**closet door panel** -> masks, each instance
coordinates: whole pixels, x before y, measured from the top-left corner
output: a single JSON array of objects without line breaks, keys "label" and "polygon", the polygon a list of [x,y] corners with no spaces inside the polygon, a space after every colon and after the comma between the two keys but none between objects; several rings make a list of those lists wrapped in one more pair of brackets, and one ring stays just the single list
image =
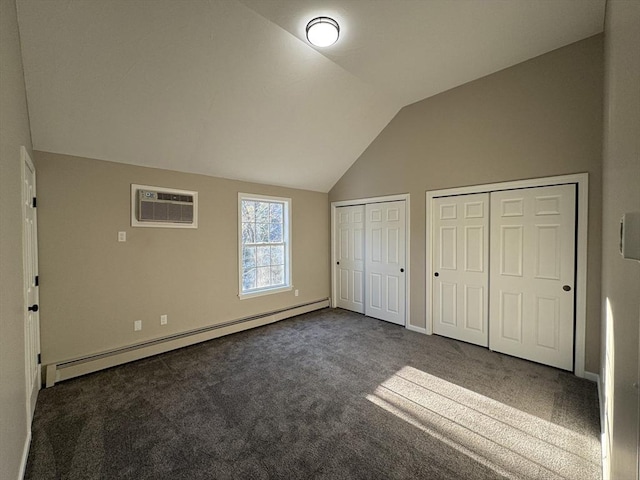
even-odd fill
[{"label": "closet door panel", "polygon": [[364,220],[365,210],[364,205],[337,207],[335,220],[336,224],[334,228],[335,236],[336,268],[337,295],[336,306],[360,313],[364,313],[364,251],[365,247],[364,230]]},{"label": "closet door panel", "polygon": [[575,252],[576,198],[575,185],[560,185],[496,192],[491,192],[490,349],[567,370],[573,370]]},{"label": "closet door panel", "polygon": [[488,346],[488,285],[489,193],[435,198],[432,204],[432,230],[434,271],[429,273],[433,276],[433,327],[434,333],[483,346]]},{"label": "closet door panel", "polygon": [[405,260],[406,224],[405,201],[400,201],[368,204],[365,207],[365,250],[366,254],[365,271],[365,279],[367,295],[365,299],[365,314],[372,317],[403,325],[405,324],[406,297],[405,293],[406,269]]}]

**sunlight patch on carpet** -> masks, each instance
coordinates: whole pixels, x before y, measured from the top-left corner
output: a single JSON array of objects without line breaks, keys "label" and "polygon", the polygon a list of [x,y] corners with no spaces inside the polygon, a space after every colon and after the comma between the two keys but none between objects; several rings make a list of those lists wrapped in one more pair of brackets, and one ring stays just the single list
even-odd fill
[{"label": "sunlight patch on carpet", "polygon": [[598,439],[583,435],[530,414],[524,412],[414,368],[406,366],[378,386],[374,392],[366,397],[371,402],[507,478],[533,478],[579,480],[585,478],[598,478],[600,468],[598,454],[600,448],[593,448]]}]

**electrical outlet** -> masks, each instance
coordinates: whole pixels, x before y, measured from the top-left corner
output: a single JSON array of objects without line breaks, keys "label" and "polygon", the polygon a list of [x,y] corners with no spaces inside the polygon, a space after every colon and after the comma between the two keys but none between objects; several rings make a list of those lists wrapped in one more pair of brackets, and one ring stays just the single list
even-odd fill
[{"label": "electrical outlet", "polygon": [[136,320],[134,323],[134,331],[141,331],[142,329],[142,321],[140,320]]},{"label": "electrical outlet", "polygon": [[160,316],[160,324],[162,325],[166,325],[168,322],[168,316],[165,314],[164,314]]},{"label": "electrical outlet", "polygon": [[299,296],[299,291],[297,288],[294,292],[294,296],[297,296],[295,297]]},{"label": "electrical outlet", "polygon": [[119,231],[118,234],[118,242],[126,242],[126,231]]}]

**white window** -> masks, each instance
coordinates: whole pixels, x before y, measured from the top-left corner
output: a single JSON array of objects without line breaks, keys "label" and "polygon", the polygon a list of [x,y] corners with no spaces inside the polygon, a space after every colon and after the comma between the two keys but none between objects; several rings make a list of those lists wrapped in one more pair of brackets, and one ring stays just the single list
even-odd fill
[{"label": "white window", "polygon": [[263,196],[239,193],[239,296],[242,298],[279,292],[291,289],[290,232],[290,223],[291,199],[285,198]]}]

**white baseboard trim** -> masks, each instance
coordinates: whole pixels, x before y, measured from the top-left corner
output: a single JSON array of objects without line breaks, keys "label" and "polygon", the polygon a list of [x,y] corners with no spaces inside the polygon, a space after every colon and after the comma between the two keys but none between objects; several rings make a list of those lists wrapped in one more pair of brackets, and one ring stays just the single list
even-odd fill
[{"label": "white baseboard trim", "polygon": [[599,375],[596,373],[586,371],[585,370],[583,379],[584,378],[588,380],[599,384]]},{"label": "white baseboard trim", "polygon": [[29,427],[23,448],[22,458],[21,461],[20,468],[17,480],[22,480],[25,474],[27,461],[30,448],[31,439],[32,437],[31,428]]},{"label": "white baseboard trim", "polygon": [[410,324],[407,324],[406,327],[408,330],[416,332],[423,334],[427,334],[427,332],[426,328],[420,327],[415,326]]},{"label": "white baseboard trim", "polygon": [[602,478],[606,480],[610,479],[607,466],[608,462],[606,447],[607,443],[605,437],[605,427],[604,423],[605,419],[605,413],[604,409],[605,405],[604,400],[604,389],[601,380],[602,377],[598,374],[592,372],[584,371],[584,378],[590,381],[595,382],[597,386],[601,433],[601,444]]},{"label": "white baseboard trim", "polygon": [[584,378],[591,381],[596,383],[597,387],[599,408],[600,418],[601,432],[604,428],[604,391],[603,387],[601,383],[601,375],[594,373],[585,371]]},{"label": "white baseboard trim", "polygon": [[81,358],[49,364],[45,365],[46,387],[54,386],[56,382],[69,379],[115,366],[149,357],[223,336],[258,327],[306,313],[328,307],[330,302],[326,299],[295,306],[280,310],[224,323],[204,328],[121,348]]}]

